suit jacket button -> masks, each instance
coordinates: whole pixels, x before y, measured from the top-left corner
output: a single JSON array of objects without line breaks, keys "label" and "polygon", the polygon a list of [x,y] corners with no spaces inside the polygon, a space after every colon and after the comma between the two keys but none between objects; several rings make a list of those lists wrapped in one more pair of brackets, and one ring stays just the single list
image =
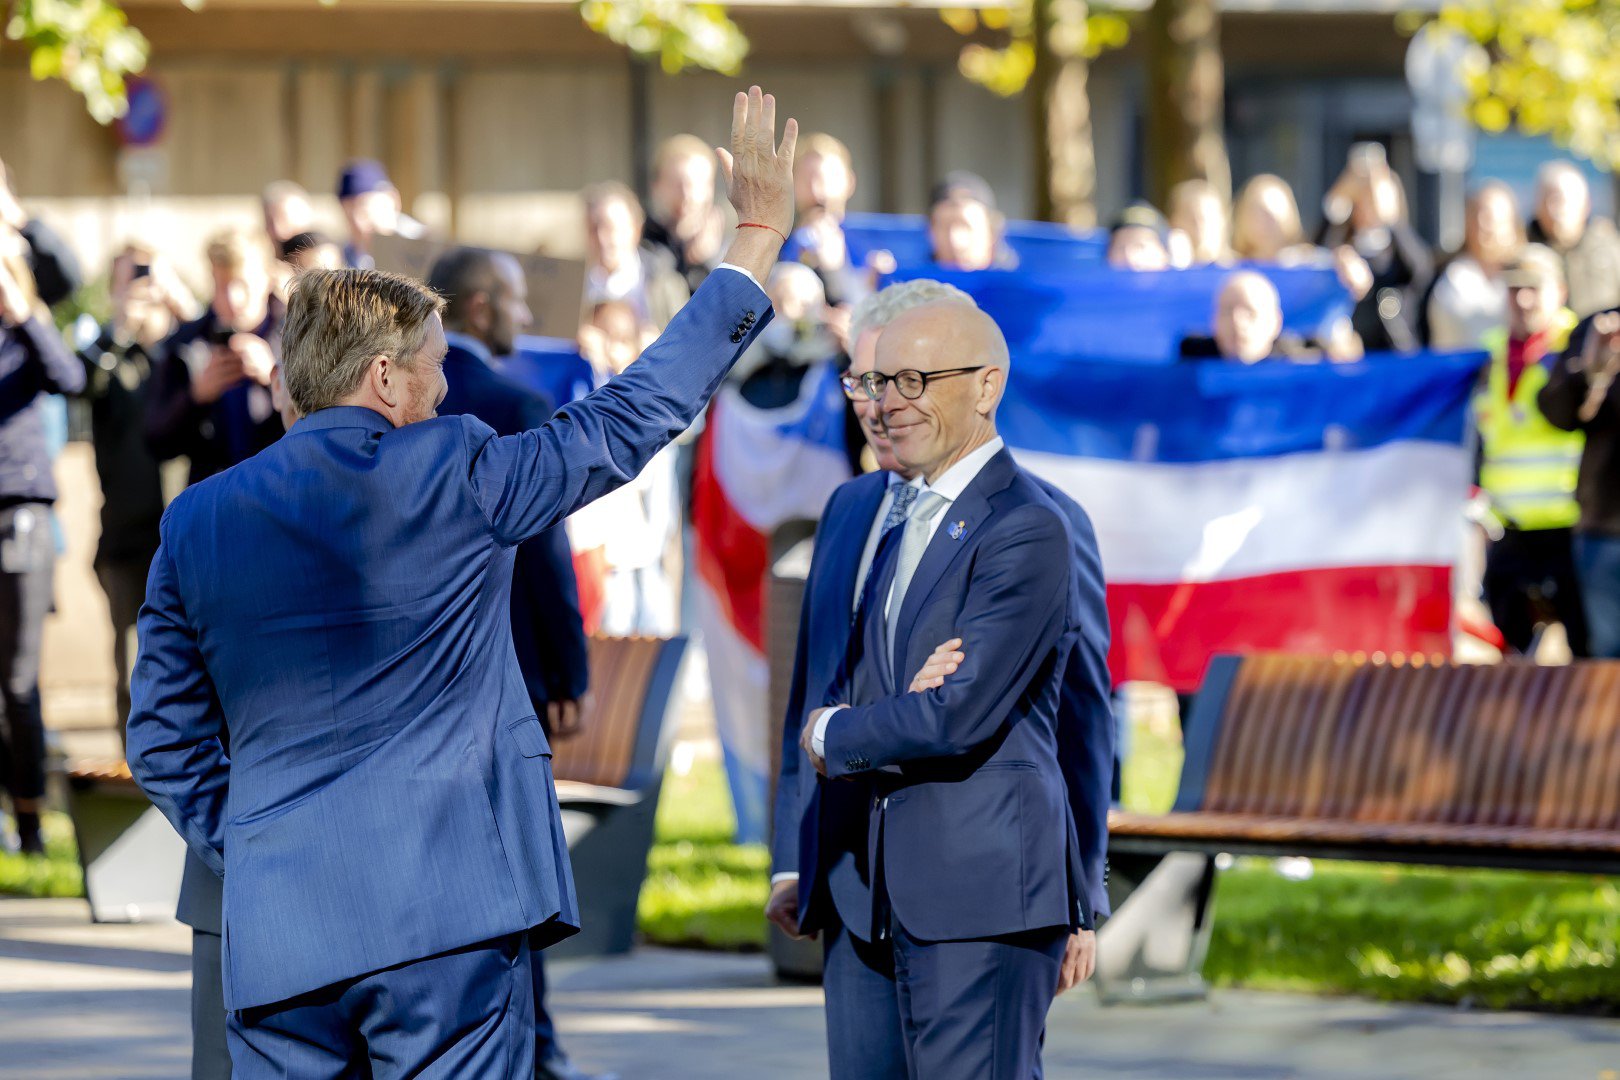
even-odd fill
[{"label": "suit jacket button", "polygon": [[730,340],[734,343],[739,343],[743,340],[744,334],[740,329],[732,333]]}]

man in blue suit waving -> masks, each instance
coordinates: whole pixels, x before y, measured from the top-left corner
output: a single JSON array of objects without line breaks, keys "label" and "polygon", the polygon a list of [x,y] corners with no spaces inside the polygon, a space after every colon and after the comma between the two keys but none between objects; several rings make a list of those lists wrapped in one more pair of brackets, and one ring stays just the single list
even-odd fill
[{"label": "man in blue suit waving", "polygon": [[506,437],[468,416],[433,418],[445,391],[440,298],[410,280],[372,271],[315,271],[300,278],[290,305],[283,350],[284,383],[301,418],[275,447],[184,492],[167,511],[143,611],[129,732],[129,762],[138,782],[207,865],[225,878],[224,973],[233,1066],[240,1077],[529,1077],[534,1070],[530,949],[572,934],[579,922],[544,734],[513,651],[509,607],[515,547],[631,477],[691,422],[770,313],[760,286],[792,221],[791,162],[796,124],[774,145],[774,100],[754,89],[736,100],[726,179],[742,223],[728,259],[630,371],[537,429]]},{"label": "man in blue suit waving", "polygon": [[[833,494],[822,516],[802,609],[795,667],[787,706],[774,818],[772,894],[766,914],[791,936],[823,935],[830,1073],[834,1080],[876,1080],[905,1073],[901,1017],[890,942],[872,940],[867,842],[873,795],[870,778],[820,781],[798,743],[808,698],[832,681],[846,654],[851,618],[882,533],[904,520],[895,503],[909,507],[917,493],[897,489],[921,483],[914,471],[896,460],[879,407],[864,391],[861,376],[875,368],[876,343],[884,327],[905,312],[939,302],[978,307],[972,298],[948,283],[917,278],[889,286],[857,307],[851,326],[852,361],[843,379],[845,392],[880,471],[850,480]],[[1107,914],[1106,821],[1114,740],[1107,658],[1109,636],[1102,575],[1094,532],[1086,513],[1059,489],[1036,477],[1044,493],[1062,512],[1070,527],[1072,612],[1058,717],[1059,758],[1076,827],[1085,916]],[[959,641],[949,641],[937,649],[911,688],[930,689],[955,670]],[[1063,987],[1085,977],[1095,947],[1090,930],[1080,932]]]},{"label": "man in blue suit waving", "polygon": [[[944,302],[921,307],[895,318],[877,341],[876,367],[861,382],[878,406],[897,463],[922,481],[898,525],[879,543],[858,602],[848,650],[824,702],[806,718],[800,745],[829,792],[849,777],[871,790],[864,854],[868,909],[836,904],[851,931],[889,952],[899,1012],[899,1040],[910,1077],[1036,1076],[1046,1012],[1059,985],[1083,976],[1089,965],[1091,898],[1082,860],[1059,722],[1062,681],[1082,611],[1074,578],[1074,544],[1067,515],[1012,459],[995,432],[995,416],[1009,367],[1005,343],[991,319],[968,304]],[[959,642],[940,661],[939,642]]]}]

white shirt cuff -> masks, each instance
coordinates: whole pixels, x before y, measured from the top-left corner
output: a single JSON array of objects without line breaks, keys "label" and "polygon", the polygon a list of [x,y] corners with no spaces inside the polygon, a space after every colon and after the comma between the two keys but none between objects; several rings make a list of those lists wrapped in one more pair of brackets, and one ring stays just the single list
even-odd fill
[{"label": "white shirt cuff", "polygon": [[773,888],[776,884],[786,881],[792,881],[797,882],[800,878],[800,874],[796,872],[784,872],[771,875],[770,884]]},{"label": "white shirt cuff", "polygon": [[751,272],[737,265],[723,262],[715,269],[725,269],[733,271],[742,275],[763,292],[764,291],[759,282]]},{"label": "white shirt cuff", "polygon": [[829,721],[837,712],[845,710],[845,706],[840,705],[829,709],[821,715],[816,724],[812,734],[812,748],[818,757],[825,759],[825,735]]}]

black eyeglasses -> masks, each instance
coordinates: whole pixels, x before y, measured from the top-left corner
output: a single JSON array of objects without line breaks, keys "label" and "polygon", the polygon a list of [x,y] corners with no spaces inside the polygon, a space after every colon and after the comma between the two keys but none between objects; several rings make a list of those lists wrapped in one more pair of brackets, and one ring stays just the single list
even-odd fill
[{"label": "black eyeglasses", "polygon": [[865,373],[859,379],[869,399],[880,402],[888,384],[892,382],[902,397],[909,400],[915,400],[923,394],[929,382],[938,379],[982,370],[989,365],[976,366],[925,372],[911,369],[900,371],[891,376],[875,371]]},{"label": "black eyeglasses", "polygon": [[839,377],[839,382],[847,399],[851,401],[862,400],[866,397],[860,376],[847,371]]}]

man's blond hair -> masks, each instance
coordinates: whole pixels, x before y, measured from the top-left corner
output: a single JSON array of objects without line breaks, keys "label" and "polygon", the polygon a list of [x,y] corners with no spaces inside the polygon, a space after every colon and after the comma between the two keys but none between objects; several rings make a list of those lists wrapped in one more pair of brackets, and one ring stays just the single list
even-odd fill
[{"label": "man's blond hair", "polygon": [[402,367],[410,367],[424,343],[432,317],[443,310],[444,300],[422,284],[403,276],[374,270],[309,270],[294,279],[283,331],[282,356],[283,379],[291,401],[301,416],[342,403],[359,388],[375,357],[385,355]]}]

